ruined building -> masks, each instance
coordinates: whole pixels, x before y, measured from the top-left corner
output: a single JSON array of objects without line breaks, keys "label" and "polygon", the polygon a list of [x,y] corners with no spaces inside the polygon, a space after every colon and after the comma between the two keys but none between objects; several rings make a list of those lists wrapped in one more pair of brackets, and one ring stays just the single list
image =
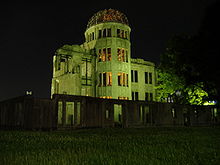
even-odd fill
[{"label": "ruined building", "polygon": [[112,99],[135,100],[146,100],[151,101],[155,100],[155,67],[154,63],[140,59],[135,59],[131,58],[131,44],[130,37],[131,29],[129,25],[127,17],[119,11],[112,9],[98,11],[88,22],[86,30],[84,34],[85,36],[85,42],[80,45],[65,45],[56,51],[53,60],[53,77],[52,82],[51,95],[56,94],[62,94],[86,96]]},{"label": "ruined building", "polygon": [[155,65],[151,62],[145,61],[142,59],[132,59],[131,56],[130,28],[126,16],[117,10],[110,9],[97,12],[89,21],[85,33],[85,42],[80,45],[65,45],[56,51],[53,60],[53,73],[51,93],[51,99],[35,98],[30,92],[28,95],[10,99],[0,102],[0,129],[24,129],[39,130],[64,129],[98,127],[136,127],[159,126],[212,126],[220,124],[220,111],[215,105],[211,106],[181,105],[173,103],[163,103],[155,102],[155,97],[156,93],[154,88],[156,81]]}]

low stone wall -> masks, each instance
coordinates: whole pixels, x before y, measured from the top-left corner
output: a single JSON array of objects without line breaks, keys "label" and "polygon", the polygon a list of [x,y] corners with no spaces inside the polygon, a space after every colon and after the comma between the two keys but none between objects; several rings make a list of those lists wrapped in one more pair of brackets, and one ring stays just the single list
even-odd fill
[{"label": "low stone wall", "polygon": [[180,105],[169,103],[148,102],[142,101],[119,100],[109,99],[102,99],[98,98],[81,96],[61,95],[54,95],[53,99],[57,101],[54,102],[62,102],[62,112],[67,118],[68,114],[66,113],[67,109],[64,105],[68,102],[73,102],[75,106],[78,103],[78,112],[76,112],[76,106],[71,110],[75,112],[75,116],[80,117],[80,120],[73,117],[73,120],[77,120],[80,122],[73,122],[72,125],[68,124],[67,120],[62,120],[62,124],[58,126],[63,127],[67,126],[70,127],[113,127],[117,126],[126,127],[154,126],[204,126],[217,125],[220,123],[219,116],[219,110],[214,106],[200,106]]},{"label": "low stone wall", "polygon": [[25,130],[32,129],[33,130],[38,129],[42,130],[83,128],[96,127],[136,127],[159,126],[201,126],[220,125],[220,111],[214,106],[200,106],[180,105],[168,103],[164,103],[140,101],[105,99],[91,97],[67,95],[54,95],[52,99],[45,99],[35,98],[31,96],[23,96],[0,102],[0,128],[27,129]]},{"label": "low stone wall", "polygon": [[34,98],[30,96],[22,96],[20,97],[19,97],[0,102],[0,128],[5,129],[23,129],[27,130],[42,129],[40,130],[56,129],[57,127],[57,112],[55,108],[55,104],[54,100]]}]

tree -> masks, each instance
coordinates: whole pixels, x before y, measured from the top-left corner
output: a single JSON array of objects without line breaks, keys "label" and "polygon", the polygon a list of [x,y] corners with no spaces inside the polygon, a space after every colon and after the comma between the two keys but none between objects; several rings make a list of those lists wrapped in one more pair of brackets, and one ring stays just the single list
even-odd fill
[{"label": "tree", "polygon": [[[200,29],[198,35],[195,35],[194,38],[195,46],[193,51],[194,53],[194,59],[193,63],[196,69],[197,70],[198,70],[200,74],[200,78],[204,83],[204,85],[209,94],[210,99],[215,100],[219,100],[220,98],[220,69],[219,65],[220,49],[219,43],[220,35],[220,25],[218,19],[219,21],[220,7],[220,2],[215,1],[217,2],[214,3],[208,7]],[[196,59],[196,54],[198,54],[198,55]]]},{"label": "tree", "polygon": [[158,82],[159,84],[157,88],[159,92],[158,98],[161,100],[168,98],[172,98],[171,101],[184,104],[203,104],[206,100],[208,95],[204,88],[204,83],[200,81],[199,77],[199,73],[195,69],[192,62],[191,56],[193,45],[192,38],[186,35],[176,35],[168,42],[168,46],[164,54],[161,55],[161,61],[160,65],[158,69],[158,77],[159,75]]},{"label": "tree", "polygon": [[[219,14],[219,2],[217,2],[208,8],[200,29],[197,35],[192,36],[184,35],[175,35],[168,43],[167,49],[165,51],[161,56],[161,61],[160,65],[158,69],[159,79],[159,83],[158,88],[160,92],[159,98],[163,98],[168,96],[172,96],[174,101],[181,103],[196,104],[202,104],[208,100],[219,100],[220,96],[220,70],[218,62],[218,57],[220,57],[220,48],[218,40],[220,39],[219,34],[220,27],[218,22],[216,18]],[[181,95],[177,96],[176,93],[177,91],[181,93]]]}]

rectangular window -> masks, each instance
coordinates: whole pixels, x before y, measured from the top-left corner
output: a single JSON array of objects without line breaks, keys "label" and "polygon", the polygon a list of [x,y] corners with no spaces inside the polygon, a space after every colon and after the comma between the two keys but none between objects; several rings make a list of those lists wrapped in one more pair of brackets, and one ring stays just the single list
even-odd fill
[{"label": "rectangular window", "polygon": [[111,61],[111,48],[107,48],[107,60],[110,61]]},{"label": "rectangular window", "polygon": [[118,61],[126,62],[125,61],[127,62],[128,61],[127,57],[128,59],[127,55],[127,51],[123,48],[118,48],[117,51]]},{"label": "rectangular window", "polygon": [[137,92],[132,92],[132,100],[139,100],[139,93]]},{"label": "rectangular window", "polygon": [[106,86],[107,84],[107,79],[106,72],[104,72],[103,75],[103,86]]},{"label": "rectangular window", "polygon": [[121,38],[125,38],[124,34],[124,30],[121,30]]},{"label": "rectangular window", "polygon": [[152,84],[152,73],[149,73],[149,84]]},{"label": "rectangular window", "polygon": [[99,86],[112,86],[112,72],[102,72],[104,73],[99,73]]},{"label": "rectangular window", "polygon": [[149,101],[148,96],[149,98],[149,93],[147,91],[145,94],[145,101]]},{"label": "rectangular window", "polygon": [[56,56],[55,57],[55,67],[56,71],[61,69],[60,57]]},{"label": "rectangular window", "polygon": [[125,59],[125,50],[123,49],[121,49],[121,61],[123,61],[124,63]]},{"label": "rectangular window", "polygon": [[126,49],[125,53],[125,57],[127,63],[128,61],[128,51]]},{"label": "rectangular window", "polygon": [[102,52],[102,61],[106,61],[106,48],[104,48]]},{"label": "rectangular window", "polygon": [[117,37],[120,37],[120,29],[117,29]]},{"label": "rectangular window", "polygon": [[102,73],[99,73],[99,86],[102,86]]},{"label": "rectangular window", "polygon": [[107,86],[112,86],[112,72],[107,72]]},{"label": "rectangular window", "polygon": [[121,61],[121,49],[119,47],[117,50],[118,61]]},{"label": "rectangular window", "polygon": [[98,56],[99,57],[98,61],[100,62],[103,61],[101,62],[107,61],[111,61],[111,48],[102,48],[104,49],[99,49]]},{"label": "rectangular window", "polygon": [[150,93],[150,101],[153,101],[153,93]]},{"label": "rectangular window", "polygon": [[102,30],[99,30],[98,33],[98,38],[101,38],[102,36]]},{"label": "rectangular window", "polygon": [[93,31],[92,33],[92,40],[96,39],[95,38],[95,35]]},{"label": "rectangular window", "polygon": [[145,72],[145,84],[148,84],[148,72]]},{"label": "rectangular window", "polygon": [[122,85],[125,86],[127,85],[125,84],[126,82],[126,74],[124,73],[122,73]]},{"label": "rectangular window", "polygon": [[128,86],[128,74],[124,73],[118,73],[118,86]]},{"label": "rectangular window", "polygon": [[111,37],[111,29],[109,27],[107,30],[107,37]]},{"label": "rectangular window", "polygon": [[134,71],[132,69],[131,72],[131,82],[134,82],[134,76],[133,75]]},{"label": "rectangular window", "polygon": [[135,100],[139,100],[138,92],[135,92]]},{"label": "rectangular window", "polygon": [[98,54],[99,58],[98,61],[101,62],[102,60],[102,50],[100,48]]},{"label": "rectangular window", "polygon": [[125,39],[128,39],[128,33],[129,32],[125,31]]},{"label": "rectangular window", "polygon": [[126,74],[126,85],[128,88],[128,81],[129,83],[128,78],[128,74]]},{"label": "rectangular window", "polygon": [[104,29],[103,32],[103,37],[106,37],[106,29]]},{"label": "rectangular window", "polygon": [[135,94],[136,93],[132,92],[132,100],[135,100]]},{"label": "rectangular window", "polygon": [[121,73],[118,73],[118,86],[121,86],[122,84],[122,78]]},{"label": "rectangular window", "polygon": [[73,125],[74,123],[74,102],[66,102],[66,124],[69,125]]},{"label": "rectangular window", "polygon": [[138,82],[138,73],[136,69],[134,72],[134,78],[135,82]]}]

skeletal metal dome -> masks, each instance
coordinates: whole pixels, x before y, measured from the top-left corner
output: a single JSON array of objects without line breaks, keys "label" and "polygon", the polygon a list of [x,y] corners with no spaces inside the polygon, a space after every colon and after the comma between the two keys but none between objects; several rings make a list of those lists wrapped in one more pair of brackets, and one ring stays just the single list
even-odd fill
[{"label": "skeletal metal dome", "polygon": [[116,22],[121,23],[127,25],[129,25],[127,17],[121,12],[117,10],[113,9],[104,9],[106,10],[102,10],[93,15],[88,22],[87,27],[88,28],[89,28],[94,25],[101,23],[108,22]]}]

